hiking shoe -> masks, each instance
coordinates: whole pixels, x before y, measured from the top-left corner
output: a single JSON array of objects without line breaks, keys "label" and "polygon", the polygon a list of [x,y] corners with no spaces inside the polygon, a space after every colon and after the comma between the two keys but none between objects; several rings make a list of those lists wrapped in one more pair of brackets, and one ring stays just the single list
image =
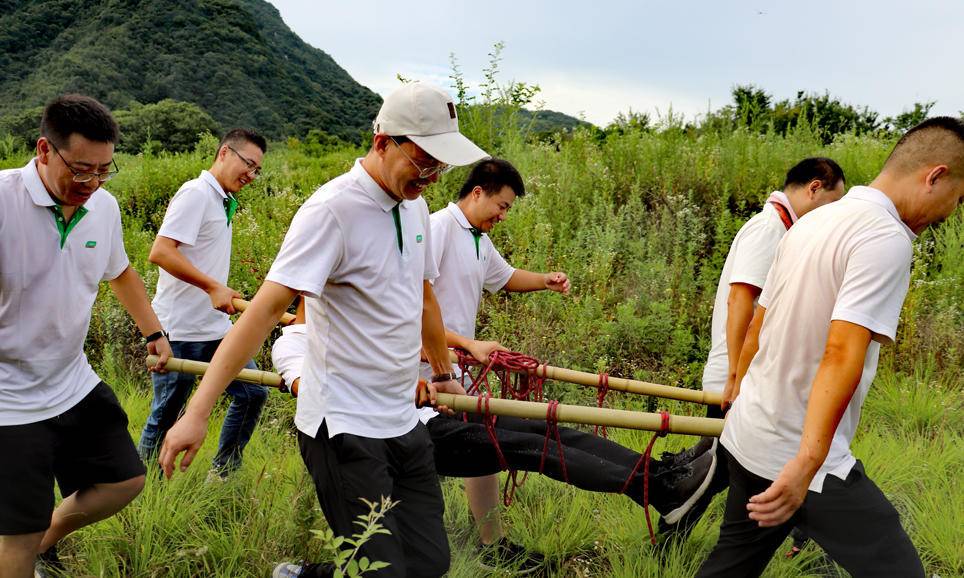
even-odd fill
[{"label": "hiking shoe", "polygon": [[809,539],[806,533],[798,527],[794,527],[791,532],[792,544],[791,548],[785,555],[786,559],[791,559],[797,556],[804,548],[809,540]]},{"label": "hiking shoe", "polygon": [[301,574],[305,567],[299,564],[284,562],[278,564],[273,570],[271,576],[273,578],[298,578]]},{"label": "hiking shoe", "polygon": [[489,545],[479,544],[476,549],[479,557],[478,562],[483,569],[514,575],[525,575],[544,569],[546,560],[543,555],[529,550],[520,545],[511,542],[503,536],[499,541]]},{"label": "hiking shoe", "polygon": [[677,453],[666,452],[662,452],[660,461],[669,467],[677,467],[686,465],[702,455],[714,446],[714,442],[716,442],[718,438],[710,437],[702,437],[697,443],[690,447]]},{"label": "hiking shoe", "polygon": [[674,524],[687,514],[706,492],[715,474],[717,463],[715,447],[713,443],[700,455],[683,466],[672,469],[665,474],[657,477],[656,481],[662,485],[662,493],[665,497],[665,503],[659,504],[653,504],[658,510],[667,524]]},{"label": "hiking shoe", "polygon": [[34,578],[53,578],[65,575],[65,568],[59,557],[56,546],[56,544],[44,552],[38,555],[35,562],[34,573]]}]

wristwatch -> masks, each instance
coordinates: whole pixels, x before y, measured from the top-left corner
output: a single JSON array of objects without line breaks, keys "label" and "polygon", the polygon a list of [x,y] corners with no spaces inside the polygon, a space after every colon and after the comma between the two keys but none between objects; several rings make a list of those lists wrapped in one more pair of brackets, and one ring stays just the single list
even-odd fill
[{"label": "wristwatch", "polygon": [[444,373],[440,374],[433,375],[430,379],[431,383],[436,383],[443,382],[456,379],[452,373]]},{"label": "wristwatch", "polygon": [[145,337],[144,338],[146,344],[149,344],[163,337],[167,339],[168,335],[164,330],[159,330]]}]

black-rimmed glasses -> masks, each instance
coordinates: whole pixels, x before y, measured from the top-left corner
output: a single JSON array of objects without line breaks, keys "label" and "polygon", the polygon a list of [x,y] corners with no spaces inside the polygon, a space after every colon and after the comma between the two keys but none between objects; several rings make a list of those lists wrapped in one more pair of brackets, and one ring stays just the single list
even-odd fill
[{"label": "black-rimmed glasses", "polygon": [[394,138],[395,137],[389,137],[406,159],[419,171],[418,176],[422,179],[427,179],[437,174],[443,174],[452,168],[448,164],[438,161],[437,160],[435,165],[430,167],[422,167],[411,158]]},{"label": "black-rimmed glasses", "polygon": [[262,168],[253,161],[249,159],[240,153],[230,145],[225,145],[229,149],[237,155],[240,160],[244,163],[248,169],[247,174],[255,178],[261,176],[262,172]]},{"label": "black-rimmed glasses", "polygon": [[106,182],[113,178],[119,171],[116,161],[112,158],[111,163],[115,170],[101,173],[83,171],[75,168],[67,161],[53,144],[47,141],[73,175],[73,181],[79,183],[86,183],[96,178],[101,183]]}]

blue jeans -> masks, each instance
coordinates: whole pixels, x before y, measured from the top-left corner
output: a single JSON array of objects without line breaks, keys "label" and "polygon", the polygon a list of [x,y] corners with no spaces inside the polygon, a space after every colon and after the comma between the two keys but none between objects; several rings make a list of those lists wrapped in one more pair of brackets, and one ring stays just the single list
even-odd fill
[{"label": "blue jeans", "polygon": [[[251,437],[267,397],[267,391],[264,386],[233,380],[225,391],[232,399],[222,426],[218,451],[213,461],[213,468],[222,473],[233,471],[240,466],[242,452]],[[167,430],[171,428],[181,413],[196,382],[196,376],[185,372],[152,373],[153,399],[150,414],[144,427],[138,447],[141,458],[148,462],[156,456]],[[171,345],[174,357],[205,362],[210,361],[221,340],[198,342],[172,341]],[[253,361],[249,361],[246,368],[257,369]]]}]

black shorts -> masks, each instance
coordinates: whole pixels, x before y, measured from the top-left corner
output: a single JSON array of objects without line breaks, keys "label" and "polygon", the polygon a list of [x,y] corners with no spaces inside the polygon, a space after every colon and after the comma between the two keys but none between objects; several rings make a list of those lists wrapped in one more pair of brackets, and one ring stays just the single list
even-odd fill
[{"label": "black shorts", "polygon": [[41,532],[49,527],[55,502],[54,489],[55,478],[63,498],[98,483],[113,483],[125,481],[144,474],[146,470],[138,455],[127,428],[128,418],[108,384],[100,382],[85,398],[61,415],[31,424],[0,426],[0,535],[14,535]]}]

